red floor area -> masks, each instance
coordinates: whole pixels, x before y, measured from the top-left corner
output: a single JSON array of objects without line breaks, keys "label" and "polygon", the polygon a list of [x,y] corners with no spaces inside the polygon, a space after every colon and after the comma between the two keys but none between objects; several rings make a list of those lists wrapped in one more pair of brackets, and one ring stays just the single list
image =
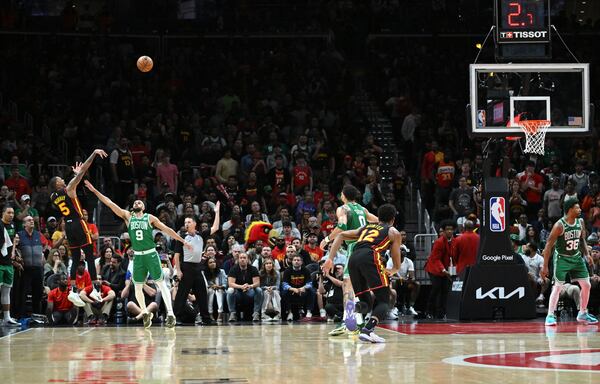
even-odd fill
[{"label": "red floor area", "polygon": [[468,334],[506,334],[510,333],[515,334],[534,333],[545,334],[547,329],[551,332],[567,333],[586,332],[597,332],[598,328],[596,325],[591,326],[578,324],[577,322],[572,322],[560,323],[555,327],[545,327],[543,321],[533,321],[529,322],[512,322],[464,323],[427,323],[385,324],[379,326],[389,330],[405,334],[423,335]]}]

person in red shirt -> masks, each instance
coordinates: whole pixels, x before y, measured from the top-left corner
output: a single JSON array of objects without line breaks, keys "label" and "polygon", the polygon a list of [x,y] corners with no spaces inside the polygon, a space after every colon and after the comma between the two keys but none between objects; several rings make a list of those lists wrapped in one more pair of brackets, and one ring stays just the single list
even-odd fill
[{"label": "person in red shirt", "polygon": [[526,166],[525,171],[518,175],[518,179],[520,184],[520,190],[524,193],[527,204],[526,211],[529,221],[535,220],[538,210],[542,208],[543,186],[544,179],[541,175],[535,172],[535,162],[529,161]]},{"label": "person in red shirt", "polygon": [[97,283],[95,283],[86,287],[80,292],[80,296],[85,304],[84,309],[88,319],[87,325],[105,325],[108,320],[113,303],[116,296],[115,292],[108,285]]},{"label": "person in red shirt", "polygon": [[47,302],[47,316],[52,325],[59,325],[64,324],[71,325],[75,325],[78,319],[78,311],[71,301],[68,300],[68,296],[70,292],[67,277],[65,274],[61,274],[58,281],[58,287],[49,292]]},{"label": "person in red shirt", "polygon": [[443,152],[439,151],[438,143],[436,141],[432,141],[430,146],[431,150],[425,153],[422,161],[420,175],[421,173],[421,184],[422,182],[421,190],[423,194],[423,198],[428,209],[433,206],[434,185],[434,176],[435,164],[443,160]]},{"label": "person in red shirt", "polygon": [[78,291],[82,290],[86,287],[92,285],[92,281],[89,273],[86,269],[86,264],[84,261],[80,261],[80,263],[77,269],[76,274],[76,280],[75,278],[76,283],[75,285]]},{"label": "person in red shirt", "polygon": [[436,182],[435,202],[437,208],[441,205],[447,205],[449,202],[450,193],[451,193],[456,169],[455,168],[455,164],[448,154],[444,154],[444,158],[436,164],[435,178]]},{"label": "person in red shirt", "polygon": [[463,233],[452,241],[452,258],[456,266],[458,275],[468,266],[474,265],[476,261],[479,244],[479,235],[474,232],[475,228],[474,222],[470,220],[466,220],[464,223],[464,233]]},{"label": "person in red shirt", "polygon": [[452,254],[452,248],[451,244],[455,228],[455,223],[451,221],[446,221],[442,223],[442,232],[440,237],[435,241],[430,255],[425,265],[425,271],[429,274],[432,286],[427,305],[428,317],[444,318],[446,311],[446,301],[451,283],[451,276],[449,270],[450,262]]},{"label": "person in red shirt", "polygon": [[90,223],[89,220],[89,216],[87,210],[83,209],[82,212],[83,213],[82,217],[83,219],[86,223],[90,234],[92,239],[93,251],[94,257],[98,256],[97,243],[97,241],[99,237],[99,232],[97,227],[94,223]]},{"label": "person in red shirt", "polygon": [[281,263],[285,258],[287,245],[286,247],[285,236],[283,233],[278,236],[276,240],[275,245],[272,250],[272,257]]},{"label": "person in red shirt", "polygon": [[22,195],[31,195],[32,190],[27,179],[26,179],[20,175],[18,166],[11,166],[11,176],[5,180],[5,184],[9,189],[15,191],[17,201],[20,200]]},{"label": "person in red shirt", "polygon": [[307,237],[308,244],[304,245],[304,250],[308,252],[313,262],[319,262],[323,256],[324,252],[319,246],[318,241],[318,235],[314,233],[309,233]]},{"label": "person in red shirt", "polygon": [[297,159],[296,165],[293,169],[292,185],[291,188],[293,192],[297,195],[302,195],[307,188],[311,192],[313,188],[313,183],[312,172],[311,167],[307,165],[306,160],[303,155],[299,155]]}]

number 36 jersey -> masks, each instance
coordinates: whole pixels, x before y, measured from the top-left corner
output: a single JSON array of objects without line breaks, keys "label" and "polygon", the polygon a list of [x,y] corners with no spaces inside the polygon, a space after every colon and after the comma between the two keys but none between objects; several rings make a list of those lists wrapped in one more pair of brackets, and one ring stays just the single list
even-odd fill
[{"label": "number 36 jersey", "polygon": [[65,229],[70,248],[77,248],[91,244],[92,241],[90,233],[86,223],[83,219],[83,214],[81,205],[78,199],[69,197],[65,189],[64,189],[53,192],[50,197],[52,204],[61,214],[65,221]]},{"label": "number 36 jersey", "polygon": [[562,256],[576,256],[580,255],[580,250],[579,248],[582,231],[582,218],[576,218],[573,225],[568,224],[564,217],[559,220],[563,227],[563,234],[558,237],[555,246],[555,252]]}]

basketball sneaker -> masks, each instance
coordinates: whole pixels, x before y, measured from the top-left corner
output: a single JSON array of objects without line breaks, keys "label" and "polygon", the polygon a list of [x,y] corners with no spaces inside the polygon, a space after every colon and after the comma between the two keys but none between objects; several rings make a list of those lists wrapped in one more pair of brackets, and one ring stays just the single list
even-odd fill
[{"label": "basketball sneaker", "polygon": [[577,317],[577,322],[583,322],[589,325],[597,324],[599,322],[598,321],[595,317],[591,315],[586,311],[587,312],[579,312],[579,313]]},{"label": "basketball sneaker", "polygon": [[354,331],[357,329],[357,325],[356,316],[354,311],[355,307],[355,305],[354,301],[350,300],[346,303],[345,313],[346,311],[345,327],[350,331]]},{"label": "basketball sneaker", "polygon": [[86,305],[80,297],[79,294],[74,291],[72,291],[68,296],[68,300],[73,303],[76,307],[83,307]]},{"label": "basketball sneaker", "polygon": [[347,331],[346,326],[344,323],[340,323],[342,324],[328,333],[329,336],[339,336],[345,334]]},{"label": "basketball sneaker", "polygon": [[168,314],[166,318],[165,324],[167,328],[174,328],[176,324],[176,317],[172,314]]},{"label": "basketball sneaker", "polygon": [[142,315],[142,316],[144,327],[145,328],[149,328],[152,324],[152,320],[154,316],[152,312],[147,312]]},{"label": "basketball sneaker", "polygon": [[[553,314],[548,314],[545,321],[545,325],[548,326],[555,326],[557,325],[556,316]],[[579,316],[578,317],[579,319]]]},{"label": "basketball sneaker", "polygon": [[364,331],[362,331],[361,333],[360,331],[359,339],[362,341],[373,343],[385,343],[385,339],[377,335],[373,332],[368,333]]},{"label": "basketball sneaker", "polygon": [[9,317],[4,319],[3,324],[5,326],[21,326],[21,324],[13,318],[9,316]]}]

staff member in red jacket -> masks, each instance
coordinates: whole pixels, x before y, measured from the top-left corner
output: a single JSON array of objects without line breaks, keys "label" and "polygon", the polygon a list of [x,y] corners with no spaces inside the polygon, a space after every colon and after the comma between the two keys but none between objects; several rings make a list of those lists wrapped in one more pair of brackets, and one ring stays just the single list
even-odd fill
[{"label": "staff member in red jacket", "polygon": [[452,258],[456,266],[458,276],[467,266],[474,265],[476,261],[479,243],[479,235],[474,232],[475,226],[474,222],[470,220],[466,220],[464,224],[464,233],[463,233],[452,241]]},{"label": "staff member in red jacket", "polygon": [[451,245],[456,225],[453,221],[442,222],[443,233],[433,244],[433,248],[425,266],[425,271],[429,274],[432,285],[427,307],[428,317],[444,318],[446,313],[446,303],[447,297],[451,284],[451,276],[449,270],[450,262],[452,254],[452,249]]}]

